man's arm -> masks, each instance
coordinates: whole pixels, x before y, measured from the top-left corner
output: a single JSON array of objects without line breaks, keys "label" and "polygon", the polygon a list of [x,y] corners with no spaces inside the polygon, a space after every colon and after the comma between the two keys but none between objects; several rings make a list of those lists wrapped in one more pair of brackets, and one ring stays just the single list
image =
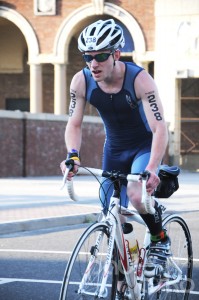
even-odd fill
[{"label": "man's arm", "polygon": [[[70,87],[70,93],[71,99],[69,109],[69,118],[66,126],[65,135],[65,142],[68,153],[72,152],[76,152],[79,153],[81,145],[82,137],[82,129],[81,129],[86,102],[85,97],[85,81],[84,76],[82,71],[79,71],[73,78]],[[62,161],[60,165],[62,172],[63,173],[64,173],[66,169],[65,161],[66,160]],[[69,173],[68,181],[73,175],[73,173]],[[80,164],[79,160],[74,159],[76,164]],[[77,172],[77,166],[75,166],[73,172]]]},{"label": "man's arm", "polygon": [[166,123],[164,119],[163,107],[160,99],[157,87],[153,79],[146,71],[142,71],[137,77],[135,81],[135,86],[136,94],[138,98],[142,99],[143,105],[147,120],[153,135],[151,153],[150,159],[145,169],[151,172],[151,177],[148,182],[147,186],[148,192],[152,192],[159,182],[159,178],[155,174],[159,165],[160,164],[165,153],[168,141],[168,132]]},{"label": "man's arm", "polygon": [[82,132],[81,128],[84,112],[86,102],[85,99],[85,81],[84,76],[82,71],[81,71],[75,75],[72,80],[70,88],[70,95],[71,99],[69,109],[69,117],[65,132],[65,141],[68,152],[69,152],[73,149],[80,150],[81,144]]}]

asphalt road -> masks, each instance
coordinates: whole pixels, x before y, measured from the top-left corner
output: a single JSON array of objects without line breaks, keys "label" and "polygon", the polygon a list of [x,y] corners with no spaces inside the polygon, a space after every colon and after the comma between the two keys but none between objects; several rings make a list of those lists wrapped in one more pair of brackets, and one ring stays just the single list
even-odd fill
[{"label": "asphalt road", "polygon": [[75,244],[76,240],[73,236],[78,237],[87,225],[80,225],[75,226],[50,230],[42,230],[2,236],[0,240],[0,300],[38,300],[42,299],[49,300],[58,300],[63,276],[68,258]]},{"label": "asphalt road", "polygon": [[[58,300],[63,276],[68,258],[76,242],[78,237],[86,225],[78,225],[63,227],[55,227],[50,229],[33,231],[19,231],[14,234],[1,235],[0,240],[0,300]],[[59,192],[60,182],[60,178],[50,178],[32,179],[28,178],[23,180],[2,179],[0,182],[1,194],[0,198],[2,226],[9,217],[15,216],[14,213],[18,212],[22,217],[27,218],[27,212],[30,212],[30,218],[35,218],[32,213],[36,211],[42,218],[47,217],[47,212],[52,210],[54,220],[57,205],[64,203],[64,208],[71,213],[70,201],[66,196],[65,191]],[[199,173],[192,174],[184,172],[180,178],[180,189],[169,199],[164,200],[169,211],[176,211],[185,217],[192,235],[194,256],[194,267],[193,276],[194,288],[191,293],[189,300],[194,300],[199,299],[199,239],[198,230],[199,208]],[[77,187],[77,193],[84,197],[81,201],[80,210],[86,205],[95,208],[99,207],[99,201],[97,200],[96,183],[89,181],[89,193],[90,199],[88,199],[88,184],[83,180],[76,179],[80,181]],[[139,227],[135,231],[140,237]],[[12,226],[16,226],[15,223],[10,222]],[[62,214],[65,215],[65,209]],[[60,216],[59,210],[57,215]],[[41,215],[41,210],[44,215]],[[8,213],[13,212],[13,215]]]},{"label": "asphalt road", "polygon": [[[41,230],[29,232],[20,232],[16,234],[3,235],[0,240],[0,300],[7,300],[58,300],[63,276],[68,258],[78,238],[87,225],[75,225],[61,228],[56,228],[49,230]],[[191,293],[189,300],[194,300],[199,299],[199,247],[198,224],[199,212],[182,214],[189,225],[193,241],[194,261],[194,270],[193,275],[194,289]],[[137,236],[141,236],[141,230],[139,227],[135,228]]]}]

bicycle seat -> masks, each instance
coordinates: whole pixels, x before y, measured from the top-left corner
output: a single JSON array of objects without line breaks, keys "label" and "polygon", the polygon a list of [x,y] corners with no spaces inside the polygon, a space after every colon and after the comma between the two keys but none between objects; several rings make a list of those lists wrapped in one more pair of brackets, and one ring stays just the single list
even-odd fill
[{"label": "bicycle seat", "polygon": [[159,171],[163,171],[174,176],[178,176],[180,173],[180,168],[177,166],[171,166],[165,165],[161,165],[159,169]]}]

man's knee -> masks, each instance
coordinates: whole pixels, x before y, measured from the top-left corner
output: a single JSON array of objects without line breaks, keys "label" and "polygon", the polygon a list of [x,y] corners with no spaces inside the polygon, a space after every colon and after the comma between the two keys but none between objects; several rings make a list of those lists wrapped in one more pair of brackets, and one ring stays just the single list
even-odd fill
[{"label": "man's knee", "polygon": [[141,203],[141,190],[139,186],[137,185],[129,185],[128,188],[127,192],[129,199],[131,203],[136,209],[140,207]]}]

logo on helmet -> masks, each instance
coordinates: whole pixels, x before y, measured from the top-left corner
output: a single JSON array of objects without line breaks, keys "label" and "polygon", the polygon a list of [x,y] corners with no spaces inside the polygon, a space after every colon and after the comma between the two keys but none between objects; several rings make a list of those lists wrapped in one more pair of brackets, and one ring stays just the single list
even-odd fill
[{"label": "logo on helmet", "polygon": [[95,43],[96,42],[96,38],[94,37],[87,37],[85,42],[87,43],[85,44],[91,43]]}]

